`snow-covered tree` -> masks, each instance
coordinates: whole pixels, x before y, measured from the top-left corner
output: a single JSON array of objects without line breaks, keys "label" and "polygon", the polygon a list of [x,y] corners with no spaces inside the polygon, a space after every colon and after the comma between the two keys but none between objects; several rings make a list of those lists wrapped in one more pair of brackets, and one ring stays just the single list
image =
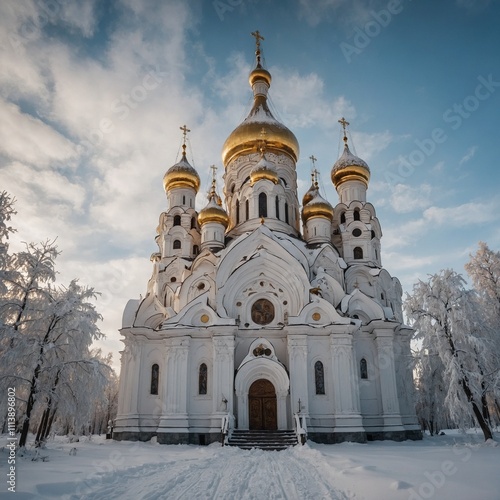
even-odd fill
[{"label": "snow-covered tree", "polygon": [[[491,347],[487,340],[481,336],[481,324],[474,292],[466,290],[464,278],[452,270],[445,270],[430,277],[427,282],[420,281],[414,285],[413,292],[405,301],[405,312],[416,332],[416,338],[421,340],[428,356],[437,356],[442,364],[442,376],[445,386],[446,395],[444,399],[444,404],[453,420],[463,427],[468,427],[472,416],[481,428],[486,440],[493,437],[488,421],[483,414],[482,399],[484,392],[484,383],[485,367],[488,363],[488,351]],[[429,381],[421,380],[425,384]]]},{"label": "snow-covered tree", "polygon": [[[30,425],[38,411],[39,421],[37,441],[42,440],[48,433],[57,411],[59,415],[72,418],[72,429],[81,429],[89,425],[92,406],[98,397],[103,394],[110,378],[110,366],[91,350],[92,343],[103,336],[96,323],[101,319],[95,307],[96,292],[92,288],[81,286],[75,279],[66,287],[55,286],[55,262],[59,253],[54,242],[47,241],[39,244],[27,244],[25,250],[9,255],[5,245],[0,249],[6,257],[2,259],[0,297],[0,386],[4,388],[15,386],[22,427],[19,446],[25,446]],[[6,194],[0,201],[0,241],[13,230],[5,224],[13,213],[12,201]]]},{"label": "snow-covered tree", "polygon": [[0,193],[0,294],[1,294],[6,292],[6,281],[14,277],[15,273],[12,267],[12,257],[9,252],[8,240],[10,235],[17,231],[9,224],[12,218],[16,213],[14,206],[15,200],[5,191]]},{"label": "snow-covered tree", "polygon": [[441,429],[448,426],[449,418],[444,402],[446,395],[446,387],[443,377],[444,367],[442,361],[427,340],[423,339],[420,349],[414,353],[415,365],[416,401],[416,405],[417,415],[421,423],[423,428],[429,430],[431,435],[438,434]]},{"label": "snow-covered tree", "polygon": [[[485,367],[485,395],[488,401],[496,411],[497,421],[500,417],[500,302],[500,252],[494,252],[483,242],[479,242],[479,247],[476,253],[470,256],[471,260],[464,266],[471,279],[477,294],[477,298],[483,317],[483,336],[489,340],[491,346],[488,366]],[[487,412],[488,404],[485,400],[485,407]]]}]

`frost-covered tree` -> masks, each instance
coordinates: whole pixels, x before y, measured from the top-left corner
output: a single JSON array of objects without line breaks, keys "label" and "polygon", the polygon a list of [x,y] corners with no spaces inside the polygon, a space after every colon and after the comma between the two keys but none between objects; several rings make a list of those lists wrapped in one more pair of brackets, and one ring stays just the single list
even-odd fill
[{"label": "frost-covered tree", "polygon": [[[479,247],[476,253],[470,256],[471,260],[464,266],[471,279],[477,294],[477,298],[483,319],[483,336],[489,340],[491,346],[488,366],[485,367],[485,394],[492,406],[496,409],[497,419],[500,418],[500,304],[500,252],[491,251],[485,242],[479,242]],[[485,408],[487,412],[488,405],[485,400]]]},{"label": "frost-covered tree", "polygon": [[424,429],[428,429],[431,435],[438,434],[441,429],[447,426],[448,422],[448,413],[445,407],[444,402],[446,395],[446,387],[443,377],[444,367],[442,362],[438,355],[426,339],[422,340],[420,349],[414,353],[415,364],[416,402],[417,415]]},{"label": "frost-covered tree", "polygon": [[[38,441],[47,435],[57,409],[61,415],[72,415],[74,429],[82,428],[89,423],[89,417],[96,395],[104,392],[108,380],[110,367],[91,351],[92,342],[103,337],[96,323],[101,319],[95,307],[96,292],[91,288],[82,286],[75,279],[66,287],[55,286],[55,262],[59,252],[53,242],[47,241],[39,244],[27,244],[24,250],[10,255],[5,245],[0,249],[5,257],[0,260],[2,267],[0,291],[0,384],[3,388],[15,386],[21,420],[21,432],[19,446],[25,446],[32,419],[39,411],[40,421]],[[5,194],[0,200],[0,243],[4,243],[5,236],[13,230],[5,224],[13,213],[12,200]]]},{"label": "frost-covered tree", "polygon": [[[481,336],[481,325],[474,293],[466,290],[464,278],[452,270],[445,270],[430,277],[427,282],[420,281],[414,285],[413,292],[405,301],[405,312],[416,333],[416,339],[420,339],[429,356],[437,356],[442,364],[442,376],[445,386],[446,395],[444,399],[444,404],[453,420],[463,427],[468,427],[472,416],[481,428],[486,440],[493,438],[489,424],[482,411],[482,398],[484,394],[484,368],[487,364],[489,345],[488,341]],[[428,384],[428,380],[422,380],[423,384]]]},{"label": "frost-covered tree", "polygon": [[5,280],[11,276],[11,257],[9,253],[8,241],[10,234],[14,233],[15,229],[9,225],[12,216],[16,214],[14,207],[15,200],[6,192],[4,191],[0,193],[0,293],[5,290]]}]

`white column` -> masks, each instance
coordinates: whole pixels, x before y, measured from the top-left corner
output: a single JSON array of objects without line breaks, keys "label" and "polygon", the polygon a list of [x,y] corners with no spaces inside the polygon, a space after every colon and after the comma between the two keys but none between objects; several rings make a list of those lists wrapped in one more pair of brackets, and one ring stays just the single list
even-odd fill
[{"label": "white column", "polygon": [[400,414],[397,387],[395,375],[396,372],[395,367],[393,343],[393,330],[375,328],[373,332],[375,336],[375,343],[377,348],[378,374],[380,384],[384,424],[384,430],[391,431],[395,431],[404,430]]},{"label": "white column", "polygon": [[186,336],[166,340],[166,347],[167,354],[166,363],[166,378],[164,381],[163,399],[165,403],[165,411],[160,421],[159,428],[168,428],[169,432],[188,432],[187,398],[188,378],[188,359],[190,338]]},{"label": "white column", "polygon": [[363,432],[362,419],[360,413],[360,407],[358,378],[354,360],[354,352],[352,344],[352,336],[349,334],[330,334],[330,340],[334,397],[334,405],[335,427],[336,431],[349,432]]},{"label": "white column", "polygon": [[300,412],[307,417],[309,413],[308,400],[308,381],[307,358],[308,351],[307,342],[307,335],[288,335],[289,372],[290,374],[290,393],[292,414],[299,412],[299,398],[301,406]]},{"label": "white column", "polygon": [[[233,414],[234,370],[234,336],[229,336],[213,337],[213,412],[214,416],[219,414],[219,428],[220,426],[220,416],[229,413]],[[222,402],[225,399],[227,403]]]}]

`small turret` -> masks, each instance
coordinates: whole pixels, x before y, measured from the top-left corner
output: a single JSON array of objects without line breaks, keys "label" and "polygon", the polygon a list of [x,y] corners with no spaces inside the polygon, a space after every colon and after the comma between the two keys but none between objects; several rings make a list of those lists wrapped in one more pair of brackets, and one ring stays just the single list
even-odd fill
[{"label": "small turret", "polygon": [[198,216],[198,222],[201,228],[201,249],[209,248],[213,250],[219,249],[224,247],[225,231],[229,224],[229,218],[227,213],[222,206],[222,201],[216,190],[216,167],[212,165],[213,175],[211,188],[208,197],[208,203],[200,212]]}]

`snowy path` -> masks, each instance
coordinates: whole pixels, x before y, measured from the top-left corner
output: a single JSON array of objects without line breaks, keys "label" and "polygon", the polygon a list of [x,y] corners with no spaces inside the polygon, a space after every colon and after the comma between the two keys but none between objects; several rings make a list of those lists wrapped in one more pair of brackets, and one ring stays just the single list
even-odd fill
[{"label": "snowy path", "polygon": [[221,448],[215,452],[201,457],[142,465],[102,475],[97,483],[90,487],[78,488],[76,493],[70,496],[71,499],[142,499],[146,500],[161,499],[175,500],[210,499],[224,500],[245,499],[279,499],[344,500],[356,498],[353,494],[335,487],[332,480],[335,475],[319,452],[307,448],[286,450],[282,452],[266,452],[259,450],[245,451],[233,448]]}]

